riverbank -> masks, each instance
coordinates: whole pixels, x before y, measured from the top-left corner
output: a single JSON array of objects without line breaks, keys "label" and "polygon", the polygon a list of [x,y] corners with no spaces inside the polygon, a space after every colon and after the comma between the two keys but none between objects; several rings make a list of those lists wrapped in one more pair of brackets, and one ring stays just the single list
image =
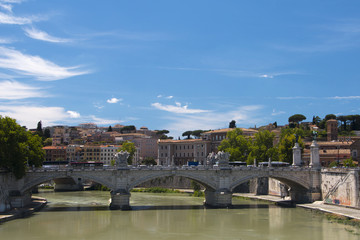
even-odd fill
[{"label": "riverbank", "polygon": [[32,203],[22,208],[16,208],[4,213],[0,213],[0,223],[1,223],[19,218],[22,218],[28,216],[37,211],[39,211],[47,204],[47,200],[43,198],[33,196],[32,199]]},{"label": "riverbank", "polygon": [[[321,201],[317,201],[313,203],[301,204],[296,204],[296,207],[299,207],[311,210],[324,212],[325,213],[332,214],[345,217],[350,219],[354,219],[358,221],[360,221],[360,210],[358,209],[350,208],[346,207],[327,204],[325,204]],[[244,197],[244,198],[261,200],[273,202],[278,205],[282,206],[286,206],[290,201],[286,199],[283,199],[280,197],[268,195],[257,195],[246,193],[236,193],[232,196]]]}]

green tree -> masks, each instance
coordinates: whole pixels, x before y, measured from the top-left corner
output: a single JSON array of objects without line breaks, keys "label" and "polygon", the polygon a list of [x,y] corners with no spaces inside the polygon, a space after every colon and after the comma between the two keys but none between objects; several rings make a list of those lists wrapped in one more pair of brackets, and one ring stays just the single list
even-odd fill
[{"label": "green tree", "polygon": [[46,139],[51,137],[50,130],[49,128],[45,128],[44,133],[44,138]]},{"label": "green tree", "polygon": [[111,124],[108,128],[107,132],[112,132],[113,130],[111,126]]},{"label": "green tree", "polygon": [[136,151],[136,148],[133,142],[127,141],[125,142],[124,142],[119,150],[120,151],[126,151],[130,154],[128,158],[128,164],[131,165],[132,163],[133,157]]},{"label": "green tree", "polygon": [[54,139],[50,138],[46,138],[43,143],[44,146],[51,146],[52,144],[52,140]]},{"label": "green tree", "polygon": [[296,125],[299,125],[299,121],[300,122],[306,119],[306,117],[304,115],[300,114],[295,114],[291,116],[290,116],[288,120],[289,123],[296,123]]},{"label": "green tree", "polygon": [[147,165],[157,165],[157,164],[154,158],[152,157],[145,157],[143,161],[142,159],[142,164]]},{"label": "green tree", "polygon": [[200,138],[201,137],[201,133],[206,132],[207,131],[201,130],[196,130],[192,131],[192,134],[190,134],[196,138]]},{"label": "green tree", "polygon": [[249,154],[247,162],[249,164],[253,164],[254,159],[256,158],[258,162],[263,162],[268,161],[269,157],[273,161],[277,161],[278,159],[278,153],[277,148],[274,146],[273,141],[274,143],[275,134],[270,132],[267,130],[262,130],[264,131],[260,131],[254,135],[254,138],[252,142],[250,154]]},{"label": "green tree", "polygon": [[218,150],[230,153],[230,161],[246,161],[247,159],[247,155],[249,154],[251,146],[251,141],[243,135],[242,129],[236,128],[233,130],[228,132],[227,135],[226,139],[224,139],[221,143],[218,148]]},{"label": "green tree", "polygon": [[16,123],[15,119],[0,116],[0,168],[6,169],[14,174],[18,178],[22,178],[25,174],[26,166],[27,164],[31,166],[33,165],[37,167],[41,165],[44,160],[44,152],[42,148],[42,141],[40,137],[32,134],[18,124]]},{"label": "green tree", "polygon": [[236,128],[236,122],[237,121],[233,120],[229,123],[229,128]]},{"label": "green tree", "polygon": [[355,167],[357,166],[353,160],[353,159],[351,156],[350,158],[343,161],[342,163],[344,167]]},{"label": "green tree", "polygon": [[[281,136],[278,146],[277,146],[279,154],[279,161],[286,162],[290,163],[291,164],[293,160],[293,152],[292,148],[294,147],[296,139],[295,134],[296,130],[295,129],[294,133],[287,133]],[[301,136],[299,136],[298,142],[301,148],[304,149],[304,144],[301,138]]]},{"label": "green tree", "polygon": [[191,139],[191,135],[193,134],[193,131],[187,131],[183,133],[182,134],[183,138],[185,136],[187,136],[187,139]]}]

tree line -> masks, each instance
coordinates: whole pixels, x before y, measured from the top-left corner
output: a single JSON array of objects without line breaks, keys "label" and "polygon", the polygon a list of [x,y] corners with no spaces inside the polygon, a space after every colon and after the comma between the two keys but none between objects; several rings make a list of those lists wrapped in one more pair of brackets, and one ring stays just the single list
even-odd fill
[{"label": "tree line", "polygon": [[304,148],[303,138],[306,134],[304,130],[300,128],[284,128],[281,132],[279,142],[275,145],[275,134],[267,130],[262,130],[255,134],[254,137],[250,137],[244,136],[242,130],[236,127],[235,129],[227,133],[227,138],[222,141],[217,150],[228,152],[230,153],[230,161],[243,161],[250,165],[253,164],[255,159],[259,162],[264,162],[269,160],[270,157],[272,161],[279,161],[292,163],[292,148],[294,147],[296,139],[296,134],[298,137],[298,142],[302,149]]}]

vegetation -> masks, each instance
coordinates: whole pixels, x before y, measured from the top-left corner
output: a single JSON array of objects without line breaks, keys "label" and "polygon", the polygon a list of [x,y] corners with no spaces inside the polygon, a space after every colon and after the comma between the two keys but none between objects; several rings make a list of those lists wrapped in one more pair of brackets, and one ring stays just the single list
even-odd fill
[{"label": "vegetation", "polygon": [[157,164],[154,158],[152,157],[145,157],[143,161],[142,159],[142,164],[150,166],[148,165],[157,165]]},{"label": "vegetation", "polygon": [[242,135],[243,133],[241,129],[237,128],[235,128],[235,129],[227,133],[227,138],[223,140],[218,148],[218,150],[231,153],[230,154],[230,161],[246,161],[248,153],[250,153],[251,149],[251,140]]},{"label": "vegetation", "polygon": [[44,159],[45,154],[42,148],[42,140],[39,136],[28,131],[16,123],[15,119],[0,116],[0,168],[6,169],[14,174],[17,178],[21,178],[25,175],[26,167],[27,165],[36,167],[41,166]]},{"label": "vegetation", "polygon": [[123,143],[121,149],[120,147],[119,151],[126,151],[130,154],[128,158],[128,164],[131,165],[132,163],[133,158],[136,151],[136,148],[133,142],[127,141]]},{"label": "vegetation", "polygon": [[290,116],[288,120],[289,123],[296,123],[297,127],[299,125],[299,121],[300,122],[307,119],[306,118],[304,115],[300,114],[297,114]]},{"label": "vegetation", "polygon": [[237,121],[233,120],[229,123],[229,128],[236,128],[236,122]]},{"label": "vegetation", "polygon": [[357,167],[357,164],[354,162],[352,157],[350,157],[350,158],[343,161],[342,163],[344,167]]},{"label": "vegetation", "polygon": [[168,135],[169,131],[164,129],[165,130],[154,130],[156,131],[156,135],[160,138],[158,139],[173,139],[173,137],[170,137],[166,135],[167,133]]}]

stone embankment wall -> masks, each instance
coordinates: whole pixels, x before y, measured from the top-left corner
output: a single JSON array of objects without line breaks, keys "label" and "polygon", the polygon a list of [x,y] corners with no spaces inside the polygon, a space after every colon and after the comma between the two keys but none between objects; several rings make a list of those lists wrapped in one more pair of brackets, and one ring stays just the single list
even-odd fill
[{"label": "stone embankment wall", "polygon": [[321,173],[322,181],[321,187],[323,200],[325,203],[358,208],[360,208],[360,204],[359,185],[359,174],[360,170],[351,169],[323,169]]},{"label": "stone embankment wall", "polygon": [[191,180],[187,178],[175,176],[170,176],[172,177],[157,178],[146,182],[136,187],[141,187],[145,188],[156,187],[168,188],[179,189],[192,189],[191,184]]}]

